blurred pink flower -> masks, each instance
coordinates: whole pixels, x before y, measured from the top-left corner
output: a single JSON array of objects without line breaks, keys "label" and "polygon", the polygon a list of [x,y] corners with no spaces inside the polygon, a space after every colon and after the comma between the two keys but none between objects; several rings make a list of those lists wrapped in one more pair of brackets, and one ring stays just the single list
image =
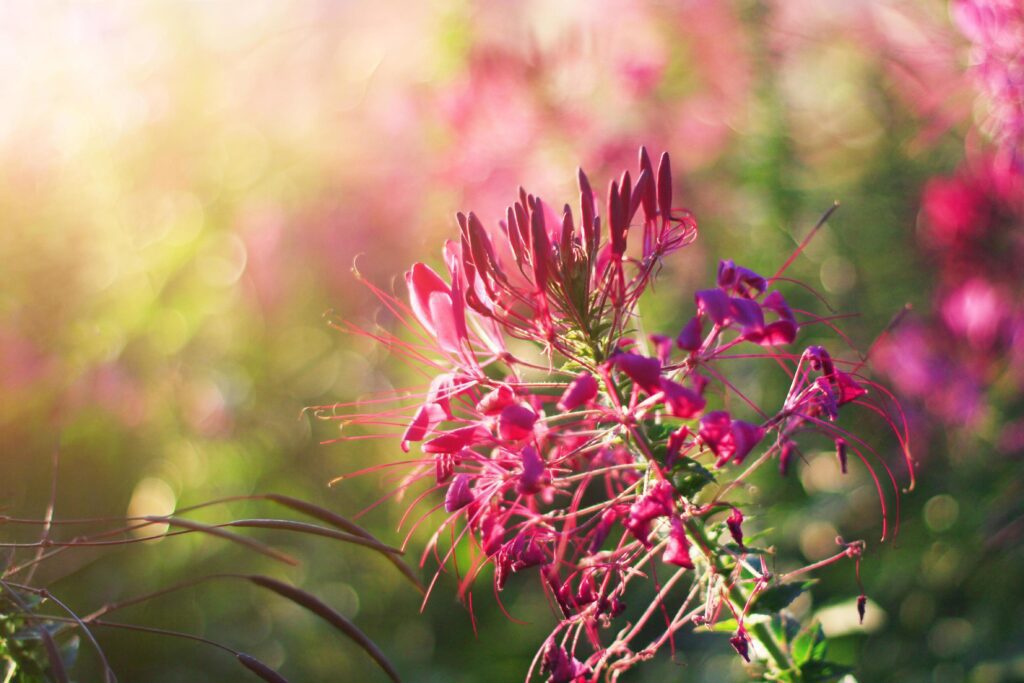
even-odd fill
[{"label": "blurred pink flower", "polygon": [[1024,142],[1024,5],[1018,0],[953,0],[952,11],[957,24],[972,44],[971,55],[972,73],[980,91],[986,96],[989,105],[988,118],[985,125],[991,135],[1018,164],[1024,163],[1021,146]]}]

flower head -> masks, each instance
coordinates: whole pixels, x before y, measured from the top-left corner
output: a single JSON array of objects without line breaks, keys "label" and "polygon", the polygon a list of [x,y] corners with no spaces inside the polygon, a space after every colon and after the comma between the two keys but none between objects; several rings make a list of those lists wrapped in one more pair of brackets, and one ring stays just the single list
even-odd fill
[{"label": "flower head", "polygon": [[[742,618],[754,597],[745,586],[764,587],[768,569],[756,570],[754,551],[743,546],[744,502],[735,495],[749,474],[777,456],[784,474],[801,432],[816,431],[842,443],[870,468],[866,444],[835,425],[840,409],[872,400],[858,367],[816,346],[797,354],[775,350],[796,340],[802,324],[775,285],[780,282],[726,259],[720,263],[713,287],[695,292],[693,315],[679,333],[664,329],[644,338],[631,336],[638,326],[637,303],[667,256],[696,238],[696,224],[689,212],[676,206],[669,157],[663,154],[656,168],[642,148],[637,176],[627,172],[610,184],[603,214],[587,175],[579,171],[579,213],[566,205],[559,214],[540,198],[521,190],[501,222],[488,228],[474,213],[458,214],[459,240],[445,245],[446,278],[422,263],[408,272],[409,314],[420,326],[416,343],[382,338],[439,374],[404,426],[403,449],[419,442],[423,457],[402,483],[403,490],[424,479],[430,487],[416,502],[444,487],[444,516],[423,554],[435,553],[442,567],[454,557],[455,545],[468,537],[473,565],[462,571],[461,595],[470,593],[475,578],[491,565],[496,593],[521,574],[537,576],[558,613],[559,624],[542,649],[539,669],[553,681],[571,681],[633,666],[688,624],[714,622],[725,604],[742,624],[732,646],[749,658]],[[785,367],[792,377],[791,389],[771,409],[756,405],[728,378],[732,349],[740,345]],[[654,581],[656,602],[634,615],[631,628],[604,630],[626,610],[634,581]],[[641,629],[657,612],[665,615],[664,633],[648,651],[631,649]],[[348,422],[384,422],[380,415],[347,416]],[[683,599],[670,589],[688,580],[694,588]],[[454,543],[446,552],[438,546],[449,529]],[[395,313],[403,311],[402,303],[380,294]],[[885,497],[879,486],[886,535]],[[708,596],[706,604],[694,603],[697,593]]]}]

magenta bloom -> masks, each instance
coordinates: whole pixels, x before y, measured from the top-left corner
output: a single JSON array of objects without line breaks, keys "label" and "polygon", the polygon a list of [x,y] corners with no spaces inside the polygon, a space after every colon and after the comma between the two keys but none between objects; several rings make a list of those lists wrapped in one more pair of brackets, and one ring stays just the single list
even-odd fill
[{"label": "magenta bloom", "polygon": [[[472,212],[457,214],[459,236],[443,248],[446,277],[422,263],[407,273],[409,306],[377,291],[391,311],[404,316],[415,338],[409,341],[377,332],[397,354],[423,366],[434,378],[426,392],[396,409],[344,417],[353,425],[386,425],[402,431],[401,448],[421,444],[399,491],[423,485],[406,516],[413,530],[434,526],[423,555],[459,577],[459,596],[471,605],[474,582],[491,575],[497,599],[509,581],[536,580],[552,605],[558,623],[534,663],[551,682],[613,678],[669,642],[680,628],[733,614],[741,627],[731,644],[744,657],[750,656],[743,618],[771,577],[756,573],[768,560],[743,545],[743,525],[760,523],[745,517],[735,492],[751,490],[744,479],[775,456],[784,475],[802,432],[813,431],[845,445],[870,469],[862,443],[835,424],[847,405],[874,404],[855,362],[833,357],[823,347],[778,351],[797,338],[801,324],[777,287],[784,279],[765,277],[728,259],[720,262],[713,286],[694,293],[692,314],[679,333],[639,319],[637,305],[665,258],[696,238],[696,221],[676,201],[668,155],[655,166],[641,149],[637,176],[628,172],[611,182],[603,202],[580,170],[578,211],[565,204],[561,211],[522,189],[501,220],[489,225]],[[732,358],[764,357],[791,375],[790,390],[762,407],[744,395],[732,370]],[[663,633],[650,646],[635,640],[656,615],[665,620]],[[691,581],[701,599],[679,605],[680,595],[670,589]],[[657,595],[655,604],[636,606],[624,622],[633,595]],[[879,485],[884,536],[888,533],[886,495]],[[428,502],[443,491],[444,518],[430,516],[441,505]],[[642,581],[654,582],[646,593],[632,589]]]}]

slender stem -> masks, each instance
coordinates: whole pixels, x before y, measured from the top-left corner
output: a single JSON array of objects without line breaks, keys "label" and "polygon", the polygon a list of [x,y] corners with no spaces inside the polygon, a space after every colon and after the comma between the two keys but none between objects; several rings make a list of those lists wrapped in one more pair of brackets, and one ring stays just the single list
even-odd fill
[{"label": "slender stem", "polygon": [[[784,649],[764,622],[751,625],[748,632],[766,651],[775,667],[780,671],[795,670]],[[715,572],[723,576],[727,575],[730,571],[719,556],[712,552],[707,551],[711,544],[704,530],[703,525],[691,518],[685,522],[686,530],[698,543]],[[739,581],[732,583],[729,589],[729,599],[738,606],[746,605],[751,596],[751,592],[744,588]]]}]

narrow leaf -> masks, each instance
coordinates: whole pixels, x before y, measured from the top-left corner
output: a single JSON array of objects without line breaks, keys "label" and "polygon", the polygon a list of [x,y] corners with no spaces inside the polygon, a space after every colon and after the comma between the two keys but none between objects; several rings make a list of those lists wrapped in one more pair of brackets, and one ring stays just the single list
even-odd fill
[{"label": "narrow leaf", "polygon": [[271,558],[296,567],[298,562],[295,558],[274,549],[258,541],[215,527],[182,518],[157,516],[145,516],[144,520],[154,523],[162,523],[204,533],[221,538],[240,545]]},{"label": "narrow leaf", "polygon": [[[320,520],[354,535],[378,542],[376,538],[361,526],[327,509],[299,499],[279,494],[267,494],[266,499]],[[399,558],[392,554],[386,554],[387,558],[421,593],[425,593],[425,587],[412,569]]]},{"label": "narrow leaf", "polygon": [[329,623],[359,645],[365,652],[371,656],[393,681],[401,683],[397,672],[382,652],[362,631],[346,618],[315,596],[293,586],[269,577],[258,575],[251,575],[246,578],[255,584],[272,591],[317,615]]},{"label": "narrow leaf", "polygon": [[288,683],[287,679],[282,676],[270,667],[254,657],[245,653],[240,652],[236,654],[237,660],[246,668],[253,672],[263,680],[272,683]]}]

